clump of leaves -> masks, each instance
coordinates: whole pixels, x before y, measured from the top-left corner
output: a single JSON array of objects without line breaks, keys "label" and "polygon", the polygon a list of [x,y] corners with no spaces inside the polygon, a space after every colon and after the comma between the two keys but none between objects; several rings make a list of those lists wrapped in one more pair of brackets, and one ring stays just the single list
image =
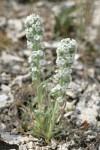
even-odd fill
[{"label": "clump of leaves", "polygon": [[72,15],[72,12],[73,14],[75,10],[75,6],[71,6],[73,7],[66,8],[65,10],[61,11],[59,15],[55,16],[56,23],[55,30],[57,34],[57,36],[67,37],[65,36],[69,34],[69,32],[73,32],[74,28],[74,24],[73,19],[71,15]]}]

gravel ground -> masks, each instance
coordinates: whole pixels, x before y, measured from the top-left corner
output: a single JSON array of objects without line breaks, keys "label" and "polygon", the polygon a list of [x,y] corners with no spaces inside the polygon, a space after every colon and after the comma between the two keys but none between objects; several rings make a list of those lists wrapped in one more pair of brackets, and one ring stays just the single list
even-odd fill
[{"label": "gravel ground", "polygon": [[[53,62],[53,66],[50,70],[46,69],[45,72],[45,79],[52,75],[52,74],[56,68],[55,64],[56,54],[55,50],[60,43],[55,41],[55,23],[54,14],[50,11],[56,12],[61,9],[62,9],[64,5],[69,6],[76,5],[73,0],[71,5],[70,2],[62,2],[59,6],[58,10],[58,2],[41,1],[37,1],[29,3],[23,4],[12,0],[10,1],[5,0],[0,3],[0,54],[0,150],[9,150],[13,148],[21,150],[70,150],[100,150],[100,54],[98,50],[100,48],[98,41],[96,42],[97,35],[93,33],[94,38],[89,38],[90,34],[87,38],[91,40],[80,42],[82,41],[78,41],[78,52],[75,57],[76,59],[73,69],[72,75],[73,79],[70,85],[70,89],[66,90],[66,106],[63,113],[62,119],[64,123],[63,128],[59,137],[52,139],[50,144],[46,145],[42,139],[38,139],[31,135],[26,133],[22,126],[22,121],[20,117],[22,112],[20,111],[21,105],[26,106],[29,101],[31,101],[31,98],[34,94],[34,90],[31,86],[31,80],[30,76],[28,72],[28,58],[32,52],[27,49],[26,43],[24,23],[26,16],[32,13],[36,13],[42,16],[46,32],[44,36],[45,45],[46,59]],[[94,30],[96,30],[99,23],[100,14],[98,14],[97,20],[94,16],[92,17],[98,21],[95,21],[95,26]],[[87,49],[91,49],[91,45],[98,49],[96,49],[89,53]],[[98,1],[96,3],[97,8],[94,14],[95,15],[99,5],[97,5]],[[92,24],[91,26],[91,32],[92,30]],[[92,22],[94,25],[94,20]]]}]

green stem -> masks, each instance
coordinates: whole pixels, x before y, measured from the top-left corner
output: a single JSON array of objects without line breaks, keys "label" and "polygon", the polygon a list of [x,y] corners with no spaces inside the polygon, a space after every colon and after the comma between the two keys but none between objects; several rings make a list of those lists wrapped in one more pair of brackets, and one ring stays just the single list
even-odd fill
[{"label": "green stem", "polygon": [[[37,100],[38,106],[38,110],[41,110],[42,108],[42,88],[40,86],[41,82],[40,75],[41,73],[39,65],[39,58],[37,58],[37,67],[39,71],[37,75],[37,84],[36,82],[37,90]],[[37,52],[38,48],[38,44],[39,43],[35,42],[35,49]]]},{"label": "green stem", "polygon": [[52,134],[56,120],[58,116],[57,114],[58,112],[58,102],[56,101],[54,105],[54,107],[52,115],[50,122],[49,129],[47,135],[49,141],[52,136]]}]

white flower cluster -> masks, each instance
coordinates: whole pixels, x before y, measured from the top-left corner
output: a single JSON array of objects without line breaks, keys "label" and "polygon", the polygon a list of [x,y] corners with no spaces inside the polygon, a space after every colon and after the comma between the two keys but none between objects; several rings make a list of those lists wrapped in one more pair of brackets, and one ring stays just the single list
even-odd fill
[{"label": "white flower cluster", "polygon": [[36,50],[38,51],[33,51],[30,57],[29,58],[29,63],[35,62],[34,61],[34,59],[37,58],[42,57],[44,54],[42,50]]},{"label": "white flower cluster", "polygon": [[61,90],[61,88],[62,88],[60,84],[57,84],[53,89],[52,87],[51,93],[55,93]]},{"label": "white flower cluster", "polygon": [[[77,50],[77,45],[75,40],[68,38],[66,39],[61,40],[60,46],[57,49],[57,57],[56,64],[57,64],[59,68],[57,73],[54,76],[54,80],[58,83],[56,87],[54,87],[51,91],[51,93],[56,93],[58,91],[65,92],[68,87],[69,84],[72,78],[71,75],[72,69],[71,69],[74,62],[75,56],[75,54]],[[61,88],[58,88],[59,87]]]},{"label": "white flower cluster", "polygon": [[70,69],[73,63],[75,58],[75,54],[77,50],[77,48],[76,41],[73,39],[68,38],[66,39],[61,40],[60,46],[57,48],[57,58],[56,62],[59,67],[68,68],[69,67]]},{"label": "white flower cluster", "polygon": [[29,16],[27,16],[26,22],[25,20],[26,32],[26,36],[28,41],[27,45],[28,43],[29,48],[33,48],[34,47],[34,43],[35,41],[38,42],[36,41],[40,42],[42,39],[42,35],[43,37],[44,30],[42,26],[42,21],[40,17],[37,15],[33,14]]},{"label": "white flower cluster", "polygon": [[31,73],[32,75],[32,79],[33,81],[38,79],[36,78],[39,77],[41,73],[41,69],[40,68],[46,64],[46,61],[42,58],[44,57],[44,53],[43,51],[45,47],[44,42],[43,44],[42,39],[44,31],[44,30],[42,26],[42,21],[40,17],[37,15],[33,14],[29,16],[28,16],[25,22],[26,30],[27,44],[28,48],[29,48],[33,51],[31,55],[28,60],[29,60]]}]

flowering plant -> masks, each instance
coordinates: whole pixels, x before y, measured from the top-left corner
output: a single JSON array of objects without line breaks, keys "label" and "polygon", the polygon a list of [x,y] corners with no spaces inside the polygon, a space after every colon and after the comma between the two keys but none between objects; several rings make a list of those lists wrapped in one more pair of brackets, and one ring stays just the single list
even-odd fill
[{"label": "flowering plant", "polygon": [[[72,39],[72,40],[68,38],[66,39],[61,40],[61,42],[58,48],[57,49],[57,56],[56,63],[58,67],[58,70],[55,75],[52,76],[51,80],[55,83],[55,87],[51,89],[49,89],[48,84],[49,80],[44,80],[43,72],[43,68],[47,66],[49,62],[46,62],[44,58],[45,54],[44,50],[45,46],[43,42],[42,41],[44,30],[42,26],[42,21],[40,17],[37,15],[33,14],[29,16],[28,16],[25,23],[26,29],[27,45],[32,51],[32,53],[30,57],[29,56],[30,71],[32,79],[32,85],[33,85],[36,92],[35,91],[35,96],[30,104],[30,109],[31,109],[34,116],[32,131],[35,136],[43,138],[48,143],[53,136],[53,135],[58,132],[59,128],[56,128],[56,123],[60,114],[61,114],[60,108],[60,104],[65,100],[64,94],[66,91],[71,80],[71,74],[72,70],[71,69],[74,61],[76,50],[77,50],[76,41]],[[35,103],[35,108],[34,106]]]}]

